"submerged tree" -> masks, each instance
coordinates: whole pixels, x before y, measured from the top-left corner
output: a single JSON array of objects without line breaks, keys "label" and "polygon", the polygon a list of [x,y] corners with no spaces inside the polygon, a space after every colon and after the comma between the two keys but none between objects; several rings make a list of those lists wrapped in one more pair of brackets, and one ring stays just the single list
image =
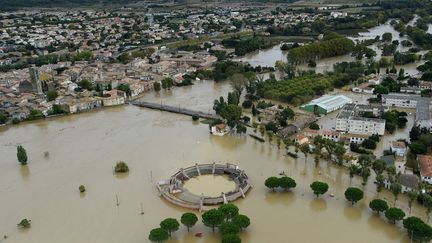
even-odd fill
[{"label": "submerged tree", "polygon": [[382,212],[384,212],[389,208],[387,202],[381,199],[373,199],[369,204],[369,208],[375,212],[377,212],[379,215]]},{"label": "submerged tree", "polygon": [[198,218],[194,213],[186,212],[188,213],[184,213],[181,217],[181,220],[180,220],[182,224],[186,226],[189,233],[190,228],[194,226],[198,220]]},{"label": "submerged tree", "polygon": [[393,223],[397,223],[395,222],[401,220],[405,217],[405,214],[402,209],[396,208],[390,208],[386,210],[385,213],[386,218],[393,222]]},{"label": "submerged tree", "polygon": [[279,179],[276,177],[270,177],[266,179],[264,184],[266,184],[264,185],[273,191],[275,191],[275,188],[279,187]]},{"label": "submerged tree", "polygon": [[413,202],[417,199],[419,194],[418,193],[416,190],[411,190],[407,192],[408,197],[409,199],[408,204],[409,210],[409,214],[411,214],[412,206]]},{"label": "submerged tree", "polygon": [[240,215],[235,216],[232,220],[233,223],[237,224],[240,228],[241,230],[247,228],[250,224],[250,220],[247,216],[239,214]]},{"label": "submerged tree", "polygon": [[19,145],[17,148],[17,157],[18,161],[22,164],[20,165],[26,165],[27,163],[28,158],[27,155],[26,150],[22,147],[24,146]]},{"label": "submerged tree", "polygon": [[202,216],[202,220],[205,226],[206,225],[207,227],[211,227],[213,232],[214,232],[215,227],[217,227],[223,222],[224,218],[224,216],[222,212],[216,209],[210,209],[209,211],[205,212]]},{"label": "submerged tree", "polygon": [[161,228],[157,228],[152,230],[151,229],[148,239],[152,242],[154,242],[161,243],[168,240],[169,238],[169,234],[166,229]]},{"label": "submerged tree", "polygon": [[166,230],[169,234],[171,237],[171,233],[178,230],[179,228],[179,223],[176,219],[172,218],[168,218],[164,220],[160,223],[160,226],[161,228]]},{"label": "submerged tree", "polygon": [[352,203],[352,205],[357,202],[361,200],[363,198],[364,194],[364,193],[361,189],[354,187],[350,187],[348,188],[347,188],[344,194],[346,199]]},{"label": "submerged tree", "polygon": [[238,215],[239,211],[238,207],[233,204],[229,203],[228,204],[224,204],[219,207],[218,209],[224,216],[224,220],[228,222],[229,221],[231,221],[231,219]]},{"label": "submerged tree", "polygon": [[316,196],[319,197],[319,195],[321,195],[325,194],[328,190],[329,187],[327,183],[318,181],[314,181],[310,186]]},{"label": "submerged tree", "polygon": [[285,191],[296,187],[296,183],[295,180],[289,177],[285,176],[284,176],[280,178],[279,179],[279,186],[285,190]]}]

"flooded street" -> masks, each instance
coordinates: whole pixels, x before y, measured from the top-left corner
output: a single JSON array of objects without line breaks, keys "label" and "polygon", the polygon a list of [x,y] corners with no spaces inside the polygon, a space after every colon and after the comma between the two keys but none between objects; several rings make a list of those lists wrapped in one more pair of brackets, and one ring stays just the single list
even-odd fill
[{"label": "flooded street", "polygon": [[[300,152],[297,160],[284,156],[285,151],[267,143],[260,143],[248,136],[210,136],[207,125],[193,122],[190,117],[141,108],[129,105],[99,111],[0,128],[0,234],[9,236],[1,243],[58,243],[90,242],[95,243],[116,243],[120,242],[137,243],[146,242],[150,229],[158,227],[160,221],[167,217],[179,218],[186,210],[172,205],[160,198],[155,185],[158,180],[167,178],[180,168],[199,163],[226,162],[238,164],[249,176],[253,188],[245,198],[235,202],[241,212],[251,218],[251,227],[241,233],[242,242],[410,242],[400,224],[394,225],[368,211],[368,202],[377,196],[392,202],[393,198],[389,191],[377,194],[371,177],[365,188],[366,196],[358,205],[352,206],[344,199],[343,193],[349,185],[361,187],[361,178],[355,178],[351,181],[347,170],[323,161],[316,167],[312,157],[306,164]],[[150,93],[145,96],[144,100],[184,106],[194,109],[206,111],[211,108],[213,100],[231,89],[229,84],[204,81],[190,87],[181,87],[159,94]],[[278,175],[282,170],[297,181],[297,187],[291,192],[270,193],[263,185],[266,177]],[[204,237],[196,238],[182,226],[169,242],[220,242],[220,236],[213,233],[200,222],[191,232],[204,231]],[[308,185],[315,180],[327,181],[330,186],[329,193],[318,199],[314,197]],[[26,148],[29,158],[29,166],[21,167],[16,158],[16,144],[21,144]],[[118,177],[113,174],[113,167],[118,160],[123,160],[129,165],[130,171],[128,175]],[[18,230],[16,224],[23,218],[32,219],[32,227],[27,230]],[[412,213],[425,219],[425,210],[416,205]],[[401,196],[397,204],[407,212],[405,197]],[[77,191],[80,184],[86,185],[87,191],[82,195]],[[144,215],[139,214],[142,202]],[[116,195],[120,205],[116,207]],[[47,150],[49,156],[43,156]],[[336,197],[329,197],[332,192]]]}]

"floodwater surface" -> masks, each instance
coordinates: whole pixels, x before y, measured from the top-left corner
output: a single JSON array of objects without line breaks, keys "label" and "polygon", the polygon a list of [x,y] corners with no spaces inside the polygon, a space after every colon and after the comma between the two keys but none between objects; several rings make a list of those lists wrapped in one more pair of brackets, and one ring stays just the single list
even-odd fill
[{"label": "floodwater surface", "polygon": [[[400,224],[392,224],[368,210],[368,202],[377,197],[393,202],[393,196],[387,192],[377,193],[371,177],[366,186],[362,186],[360,178],[350,179],[348,172],[342,168],[323,161],[316,165],[311,158],[306,161],[300,152],[297,160],[285,156],[285,150],[268,143],[261,143],[245,135],[211,136],[206,125],[195,122],[189,117],[127,105],[93,112],[38,121],[0,129],[0,234],[9,236],[1,243],[77,243],[137,243],[148,242],[149,230],[159,227],[160,220],[169,217],[180,219],[181,214],[189,210],[174,206],[160,198],[155,185],[160,180],[168,178],[179,169],[198,163],[235,163],[249,175],[253,189],[248,192],[245,199],[235,201],[241,213],[250,216],[251,226],[240,234],[243,242],[259,243],[268,242],[350,242],[354,243],[373,242],[410,242]],[[158,94],[150,93],[143,100],[185,105],[192,109],[206,110],[211,108],[214,99],[231,89],[229,84],[204,81],[190,87],[182,87]],[[201,219],[189,234],[183,225],[168,242],[207,243],[220,242],[220,235],[203,226]],[[289,192],[270,192],[263,184],[267,177],[278,175],[282,170],[297,181],[297,187]],[[343,193],[348,186],[356,186],[366,190],[365,199],[353,206],[344,199]],[[315,180],[326,181],[330,187],[328,194],[316,199],[308,186]],[[28,166],[21,166],[16,160],[16,147],[19,143],[27,149],[29,159]],[[130,172],[120,177],[113,174],[113,167],[119,159],[129,164]],[[23,217],[32,221],[32,228],[25,230],[17,229],[16,225]],[[396,205],[408,212],[405,197],[401,196]],[[416,205],[412,213],[425,218],[425,210]],[[78,187],[82,183],[88,190],[83,194],[79,194]],[[203,233],[203,238],[196,238],[192,235],[198,231]]]},{"label": "floodwater surface", "polygon": [[186,181],[183,186],[190,192],[196,195],[203,195],[207,196],[214,197],[220,196],[222,192],[226,193],[235,189],[236,185],[234,181],[230,180],[228,175],[202,175],[200,176],[194,177]]}]

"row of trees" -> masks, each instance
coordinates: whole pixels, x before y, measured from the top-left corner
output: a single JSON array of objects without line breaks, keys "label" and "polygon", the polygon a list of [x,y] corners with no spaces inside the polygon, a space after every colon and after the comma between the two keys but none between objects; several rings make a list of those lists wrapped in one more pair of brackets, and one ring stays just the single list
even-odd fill
[{"label": "row of trees", "polygon": [[[217,209],[212,209],[202,214],[202,221],[205,226],[212,228],[213,233],[217,227],[222,235],[222,243],[240,243],[241,241],[239,235],[240,231],[247,228],[250,224],[250,220],[247,216],[240,214],[238,207],[233,204],[223,204]],[[176,218],[167,218],[160,223],[160,228],[156,228],[150,231],[149,240],[153,242],[163,242],[167,240],[171,237],[172,233],[178,230],[180,225]],[[191,227],[195,226],[198,221],[198,217],[193,213],[189,212],[182,215],[180,221],[186,227],[189,233]]]},{"label": "row of trees", "polygon": [[289,51],[288,58],[289,62],[293,64],[298,64],[306,62],[310,60],[314,60],[322,58],[344,55],[349,53],[354,50],[355,45],[351,40],[345,37],[335,34],[330,34],[328,37],[321,41],[315,43],[309,44],[299,47],[293,49]]},{"label": "row of trees", "polygon": [[[432,240],[432,228],[421,219],[413,216],[405,218],[406,214],[402,209],[394,207],[390,208],[387,203],[387,202],[381,199],[375,199],[369,202],[369,208],[378,214],[383,213],[387,219],[395,224],[398,221],[403,220],[403,224],[404,228],[408,231],[409,236],[411,240],[416,240],[422,242],[427,242]],[[410,200],[411,204],[413,202]],[[411,212],[411,206],[410,209]]]},{"label": "row of trees", "polygon": [[[296,187],[296,183],[294,179],[284,176],[279,178],[275,177],[270,177],[265,180],[265,186],[275,192],[275,188],[282,187],[285,191]],[[344,194],[346,199],[353,204],[359,201],[363,198],[364,194],[362,190],[358,188],[354,187],[350,187],[346,189]],[[315,181],[309,185],[314,194],[318,197],[325,194],[329,190],[329,186],[327,183],[319,181]]]}]

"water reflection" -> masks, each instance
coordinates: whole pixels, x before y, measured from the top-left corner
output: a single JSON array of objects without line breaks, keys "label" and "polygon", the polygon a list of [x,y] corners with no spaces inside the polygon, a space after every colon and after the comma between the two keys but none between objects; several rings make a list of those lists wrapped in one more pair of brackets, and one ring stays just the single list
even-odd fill
[{"label": "water reflection", "polygon": [[311,200],[309,204],[310,209],[316,212],[321,212],[327,209],[327,203],[325,199],[321,198],[316,198],[312,200]]},{"label": "water reflection", "polygon": [[20,173],[24,181],[28,181],[30,176],[30,169],[28,165],[24,165],[20,166]]},{"label": "water reflection", "polygon": [[362,210],[354,205],[348,205],[344,207],[343,214],[345,217],[346,218],[353,221],[357,221],[361,219],[362,215]]}]

